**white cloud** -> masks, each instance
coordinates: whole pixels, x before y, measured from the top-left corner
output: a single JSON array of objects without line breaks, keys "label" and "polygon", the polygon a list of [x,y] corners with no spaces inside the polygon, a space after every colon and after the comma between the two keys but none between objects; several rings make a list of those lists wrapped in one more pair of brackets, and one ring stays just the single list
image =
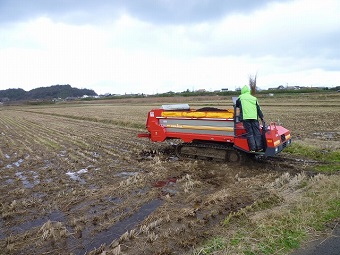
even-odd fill
[{"label": "white cloud", "polygon": [[2,72],[0,79],[0,89],[21,87],[27,90],[40,86],[48,86],[58,84],[71,84],[72,86],[93,89],[98,93],[151,93],[171,91],[180,91],[205,88],[214,90],[227,87],[233,89],[246,83],[250,74],[258,73],[258,86],[265,88],[287,83],[297,85],[339,85],[340,77],[340,64],[337,38],[340,28],[337,15],[340,11],[340,2],[334,0],[314,1],[300,0],[270,4],[251,13],[230,15],[215,21],[204,20],[199,23],[158,24],[141,20],[126,12],[112,21],[101,24],[94,23],[72,24],[57,22],[47,16],[36,18],[24,23],[18,23],[0,28],[1,35],[0,48],[0,68]]}]

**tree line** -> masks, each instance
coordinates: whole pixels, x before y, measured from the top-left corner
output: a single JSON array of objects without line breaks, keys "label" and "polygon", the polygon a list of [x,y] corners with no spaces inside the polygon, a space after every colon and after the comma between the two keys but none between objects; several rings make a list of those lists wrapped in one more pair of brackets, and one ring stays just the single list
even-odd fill
[{"label": "tree line", "polygon": [[0,90],[0,101],[11,101],[32,100],[49,100],[61,98],[61,99],[65,99],[69,97],[81,97],[85,95],[90,96],[97,96],[97,94],[94,90],[86,89],[80,89],[71,87],[68,83],[67,85],[53,85],[49,87],[41,87],[33,89],[29,91],[26,91],[20,88],[14,89],[13,88],[4,90]]}]

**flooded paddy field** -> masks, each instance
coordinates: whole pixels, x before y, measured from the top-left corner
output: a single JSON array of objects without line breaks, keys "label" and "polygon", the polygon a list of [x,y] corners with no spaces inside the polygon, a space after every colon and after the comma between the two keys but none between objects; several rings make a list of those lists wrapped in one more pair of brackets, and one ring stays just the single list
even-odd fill
[{"label": "flooded paddy field", "polygon": [[[317,163],[307,159],[293,157],[283,153],[276,159],[260,162],[250,159],[242,164],[229,164],[199,160],[179,160],[175,155],[172,143],[154,143],[136,136],[142,132],[148,110],[156,107],[154,103],[137,100],[126,102],[107,102],[99,104],[40,106],[1,107],[0,112],[0,190],[2,194],[0,204],[0,247],[5,254],[187,254],[211,236],[223,230],[221,223],[231,214],[262,201],[280,204],[283,200],[271,191],[272,184],[284,174],[296,175],[303,172],[313,175],[312,166]],[[336,107],[326,107],[322,104],[309,106],[294,105],[295,100],[284,100],[278,105],[273,105],[271,99],[263,98],[263,110],[267,121],[279,121],[292,132],[293,139],[318,143],[324,149],[339,149],[339,137],[340,101]],[[192,105],[212,105],[214,101],[196,102]],[[222,101],[216,101],[218,107],[232,107]]]}]

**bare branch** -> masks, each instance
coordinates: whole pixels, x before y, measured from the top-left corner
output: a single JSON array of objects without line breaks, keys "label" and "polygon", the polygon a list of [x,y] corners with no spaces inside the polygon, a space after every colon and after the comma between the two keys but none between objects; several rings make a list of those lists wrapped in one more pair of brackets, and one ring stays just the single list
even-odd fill
[{"label": "bare branch", "polygon": [[255,95],[256,93],[256,83],[257,75],[256,73],[254,77],[251,76],[253,75],[249,75],[249,85],[251,92],[252,95]]}]

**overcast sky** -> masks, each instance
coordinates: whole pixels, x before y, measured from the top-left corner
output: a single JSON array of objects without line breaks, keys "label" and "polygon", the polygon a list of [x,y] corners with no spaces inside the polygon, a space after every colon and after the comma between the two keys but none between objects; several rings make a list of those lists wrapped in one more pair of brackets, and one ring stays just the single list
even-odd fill
[{"label": "overcast sky", "polygon": [[340,0],[164,0],[0,0],[0,89],[21,88],[27,91],[34,88],[62,84],[69,84],[74,87],[92,89],[99,94],[110,93],[118,94],[131,93],[142,93],[151,94],[172,91],[196,90],[200,89],[215,90],[223,88],[234,89],[248,83],[249,75],[257,74],[257,83],[260,88],[276,87],[280,85],[321,86],[335,87],[340,85]]}]

